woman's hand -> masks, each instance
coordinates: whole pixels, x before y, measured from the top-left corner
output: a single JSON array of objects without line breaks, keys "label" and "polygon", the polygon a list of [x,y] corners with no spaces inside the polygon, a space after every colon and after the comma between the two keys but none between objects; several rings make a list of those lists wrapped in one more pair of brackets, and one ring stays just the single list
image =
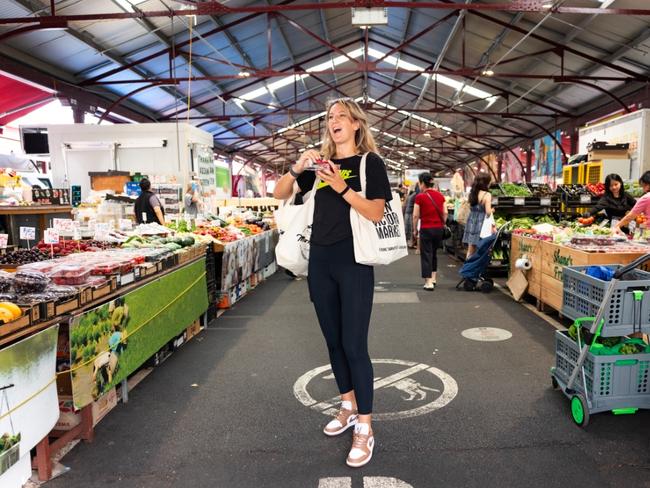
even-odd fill
[{"label": "woman's hand", "polygon": [[306,167],[312,165],[317,160],[321,158],[321,156],[319,152],[313,149],[311,149],[302,153],[298,161],[294,164],[293,169],[296,173],[302,173]]},{"label": "woman's hand", "polygon": [[340,174],[337,167],[330,161],[326,161],[330,166],[331,171],[317,171],[317,175],[321,180],[330,185],[330,186],[335,192],[340,193],[347,187],[347,183],[343,179]]}]

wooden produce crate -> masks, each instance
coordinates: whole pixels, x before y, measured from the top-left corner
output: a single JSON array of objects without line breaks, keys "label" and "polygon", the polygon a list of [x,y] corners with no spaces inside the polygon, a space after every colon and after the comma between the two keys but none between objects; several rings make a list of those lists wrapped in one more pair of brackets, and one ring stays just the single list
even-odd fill
[{"label": "wooden produce crate", "polygon": [[515,272],[515,264],[516,260],[526,256],[530,259],[532,266],[530,270],[525,272],[526,279],[529,283],[527,293],[536,298],[541,298],[542,275],[542,245],[543,241],[522,236],[513,235],[511,238],[510,261],[510,273]]},{"label": "wooden produce crate", "polygon": [[56,316],[61,316],[69,313],[79,308],[80,304],[79,295],[69,300],[55,304],[55,312]]},{"label": "wooden produce crate", "polygon": [[616,264],[628,264],[644,254],[640,253],[598,252],[587,252],[548,242],[542,242],[541,250],[542,254],[541,268],[542,272],[541,291],[541,302],[558,312],[562,310],[563,290],[563,269],[567,266],[582,266]]}]

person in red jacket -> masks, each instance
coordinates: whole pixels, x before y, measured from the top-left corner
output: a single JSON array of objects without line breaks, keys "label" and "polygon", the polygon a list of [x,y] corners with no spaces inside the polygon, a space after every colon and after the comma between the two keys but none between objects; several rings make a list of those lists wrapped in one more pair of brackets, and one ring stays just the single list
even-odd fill
[{"label": "person in red jacket", "polygon": [[421,173],[419,177],[420,193],[416,196],[413,214],[413,235],[417,240],[418,232],[418,222],[421,222],[419,234],[420,240],[420,254],[422,278],[425,280],[424,289],[431,292],[435,289],[437,276],[437,249],[442,246],[444,231],[444,226],[447,219],[447,210],[444,196],[439,192],[433,189],[434,184],[433,177],[428,173]]}]

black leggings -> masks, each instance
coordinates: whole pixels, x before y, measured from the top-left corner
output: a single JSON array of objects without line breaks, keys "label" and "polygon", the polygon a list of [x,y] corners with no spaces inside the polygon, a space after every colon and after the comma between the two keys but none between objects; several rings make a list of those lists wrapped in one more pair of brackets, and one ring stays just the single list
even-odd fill
[{"label": "black leggings", "polygon": [[329,246],[311,245],[308,275],[308,282],[310,294],[328,348],[331,365],[340,393],[344,394],[354,390],[359,413],[363,415],[372,413],[373,395],[373,370],[368,351],[368,333],[373,301],[374,287],[374,267],[357,264],[354,258],[353,242],[351,238]]},{"label": "black leggings", "polygon": [[422,278],[431,278],[431,274],[437,271],[437,249],[440,248],[443,240],[443,228],[427,228],[420,230],[420,248],[421,270]]}]

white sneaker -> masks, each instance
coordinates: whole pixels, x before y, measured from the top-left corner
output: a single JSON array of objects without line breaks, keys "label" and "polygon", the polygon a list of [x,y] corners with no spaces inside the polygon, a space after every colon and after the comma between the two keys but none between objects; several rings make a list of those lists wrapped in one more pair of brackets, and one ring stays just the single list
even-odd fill
[{"label": "white sneaker", "polygon": [[346,464],[351,467],[361,467],[367,464],[371,460],[374,447],[374,436],[368,424],[364,423],[360,423],[355,426],[355,429],[353,435],[353,440],[352,447],[346,460]]},{"label": "white sneaker", "polygon": [[335,418],[329,422],[322,432],[329,436],[337,436],[344,432],[349,428],[357,424],[358,420],[358,416],[357,411],[345,409],[341,408]]}]

